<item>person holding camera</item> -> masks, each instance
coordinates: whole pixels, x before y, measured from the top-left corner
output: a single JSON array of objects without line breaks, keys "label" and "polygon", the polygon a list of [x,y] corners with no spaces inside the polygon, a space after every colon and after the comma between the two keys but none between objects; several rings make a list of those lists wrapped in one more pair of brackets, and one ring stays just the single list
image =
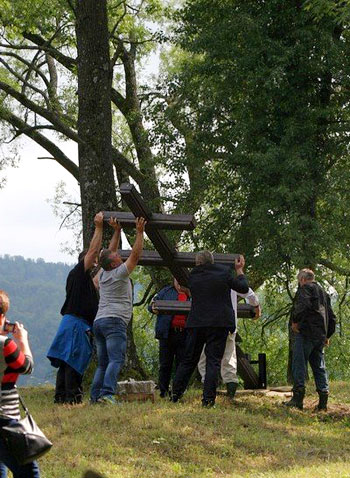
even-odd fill
[{"label": "person holding camera", "polygon": [[[19,397],[16,385],[17,380],[20,374],[30,374],[33,367],[33,359],[28,340],[28,333],[21,323],[17,322],[13,324],[9,323],[6,318],[6,314],[9,308],[9,297],[5,291],[0,290],[0,345],[1,349],[0,356],[1,396],[0,411],[0,428],[7,426],[20,419]],[[16,450],[12,450],[8,449],[0,433],[0,474],[1,478],[6,477],[6,472],[4,465],[12,472],[14,478],[40,478],[40,474],[37,462],[35,461],[25,465],[19,465],[16,460]],[[14,340],[6,335],[11,332]]]}]

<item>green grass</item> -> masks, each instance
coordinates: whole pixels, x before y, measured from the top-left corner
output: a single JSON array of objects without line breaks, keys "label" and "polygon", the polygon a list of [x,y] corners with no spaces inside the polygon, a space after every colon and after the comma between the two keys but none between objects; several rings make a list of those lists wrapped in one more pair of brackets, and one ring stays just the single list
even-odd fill
[{"label": "green grass", "polygon": [[315,393],[306,398],[306,411],[288,410],[280,405],[282,399],[251,396],[240,397],[233,404],[223,397],[219,397],[216,409],[202,409],[200,405],[200,393],[197,389],[189,392],[182,403],[174,404],[159,399],[154,403],[126,403],[120,406],[102,405],[56,406],[52,404],[53,390],[47,388],[23,389],[23,395],[38,423],[54,443],[53,450],[39,461],[43,478],[80,478],[86,469],[94,469],[108,478],[164,477],[169,478],[211,478],[226,477],[249,478],[309,478],[318,477],[340,478],[350,477],[350,403],[349,384],[337,382],[332,384],[332,394],[329,413],[317,415],[311,411],[316,401]]}]

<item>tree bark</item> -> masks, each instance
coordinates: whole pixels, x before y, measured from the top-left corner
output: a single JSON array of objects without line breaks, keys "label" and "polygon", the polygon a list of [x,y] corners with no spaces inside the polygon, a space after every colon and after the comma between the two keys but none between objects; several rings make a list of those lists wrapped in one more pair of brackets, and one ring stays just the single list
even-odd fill
[{"label": "tree bark", "polygon": [[79,165],[83,228],[83,237],[84,247],[88,246],[93,230],[93,218],[96,212],[103,210],[115,210],[117,205],[111,151],[111,129],[112,125],[111,94],[112,75],[111,71],[109,49],[109,39],[106,0],[78,0],[76,13],[77,17],[76,24],[77,49],[78,53],[78,103],[79,107],[78,122],[78,135],[83,139],[79,146]]}]

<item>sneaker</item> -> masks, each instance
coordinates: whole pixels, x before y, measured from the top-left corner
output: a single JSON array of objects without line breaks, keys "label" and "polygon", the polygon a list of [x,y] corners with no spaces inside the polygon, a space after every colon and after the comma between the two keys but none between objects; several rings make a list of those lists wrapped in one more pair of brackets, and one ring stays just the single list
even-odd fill
[{"label": "sneaker", "polygon": [[97,403],[103,403],[117,405],[118,403],[116,399],[115,399],[113,395],[107,395],[100,397],[97,401]]}]

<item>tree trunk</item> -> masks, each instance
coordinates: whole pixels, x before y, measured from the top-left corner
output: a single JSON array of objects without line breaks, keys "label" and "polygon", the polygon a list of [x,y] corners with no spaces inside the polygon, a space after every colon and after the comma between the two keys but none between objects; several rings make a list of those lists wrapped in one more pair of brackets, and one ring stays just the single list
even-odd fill
[{"label": "tree trunk", "polygon": [[[106,0],[78,0],[76,30],[78,58],[78,102],[79,106],[78,123],[78,136],[83,139],[79,144],[79,165],[83,228],[83,237],[84,247],[88,246],[94,229],[93,220],[95,213],[101,210],[117,210],[116,191],[111,153],[111,134],[112,122],[111,99],[112,75],[109,51],[109,39]],[[145,374],[137,355],[131,326],[128,328],[128,350],[126,363],[124,369],[124,374],[128,375],[136,370],[140,376],[144,378]]]},{"label": "tree trunk", "polygon": [[78,54],[78,103],[79,107],[78,120],[78,135],[82,140],[79,144],[79,160],[80,182],[83,226],[83,237],[84,247],[88,246],[93,230],[93,218],[96,212],[103,210],[113,210],[117,207],[113,168],[111,156],[111,129],[112,123],[111,96],[112,76],[109,51],[109,37],[107,17],[106,0],[78,0],[76,14],[77,18],[76,25],[77,48]]}]

